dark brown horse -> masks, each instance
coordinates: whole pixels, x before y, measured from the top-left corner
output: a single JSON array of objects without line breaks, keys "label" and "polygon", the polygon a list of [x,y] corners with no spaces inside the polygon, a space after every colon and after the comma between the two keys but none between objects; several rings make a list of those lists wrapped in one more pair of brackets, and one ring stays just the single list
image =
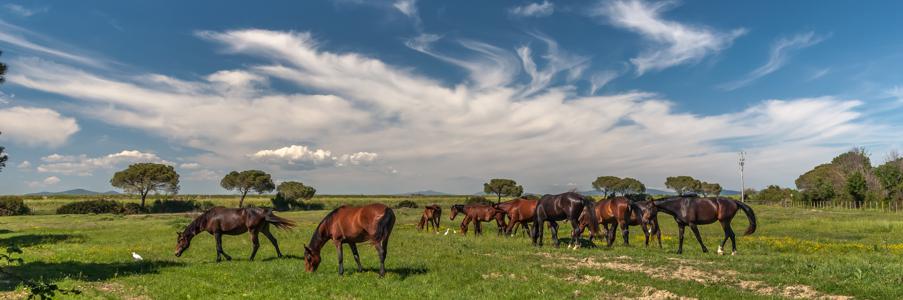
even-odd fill
[{"label": "dark brown horse", "polygon": [[580,245],[577,231],[579,224],[579,217],[582,212],[587,211],[591,226],[590,226],[591,235],[590,240],[598,234],[598,223],[595,212],[593,208],[594,202],[586,199],[578,193],[572,192],[569,192],[557,195],[544,195],[537,203],[533,227],[532,241],[535,246],[542,246],[543,240],[543,223],[547,221],[550,222],[552,238],[555,244],[555,247],[559,247],[560,243],[558,239],[558,225],[556,221],[569,220],[572,227],[571,241],[568,247],[572,245],[576,248]]},{"label": "dark brown horse", "polygon": [[516,231],[517,225],[524,227],[524,231],[529,235],[531,234],[529,224],[534,221],[535,215],[535,211],[538,200],[533,200],[520,198],[500,203],[495,205],[496,208],[505,212],[508,217],[509,221],[505,229],[505,234],[513,236]]},{"label": "dark brown horse", "polygon": [[305,246],[305,267],[307,272],[315,272],[321,261],[320,253],[323,247],[330,239],[336,247],[338,254],[338,272],[340,276],[344,273],[342,244],[348,244],[358,267],[358,272],[362,272],[363,268],[360,262],[356,243],[371,241],[378,252],[380,263],[380,277],[384,277],[385,271],[384,261],[386,257],[389,238],[395,223],[395,215],[392,209],[382,204],[371,204],[362,207],[344,206],[335,209],[325,216],[316,228],[308,245]]},{"label": "dark brown horse", "polygon": [[450,220],[454,220],[458,214],[463,214],[464,218],[460,226],[463,235],[466,235],[469,224],[473,221],[476,235],[482,235],[482,222],[487,222],[495,220],[498,226],[505,227],[504,214],[491,205],[474,204],[468,205],[456,204],[451,207]]},{"label": "dark brown horse", "polygon": [[707,252],[707,248],[703,243],[697,225],[711,224],[717,221],[721,223],[724,233],[724,239],[718,249],[718,254],[723,254],[723,247],[729,237],[732,243],[732,255],[736,255],[736,248],[735,235],[731,227],[731,221],[738,211],[742,209],[749,220],[749,226],[744,235],[754,234],[757,226],[756,217],[752,208],[742,202],[731,199],[719,197],[715,198],[699,198],[678,196],[653,201],[654,205],[659,211],[673,216],[679,228],[679,247],[677,253],[681,255],[684,238],[685,226],[690,227],[701,247],[703,252]]},{"label": "dark brown horse", "polygon": [[190,247],[191,240],[198,234],[205,231],[215,236],[216,245],[216,262],[221,261],[221,254],[228,260],[233,259],[222,250],[222,235],[238,235],[249,231],[253,245],[249,260],[253,260],[259,247],[258,233],[262,233],[274,246],[278,257],[282,257],[277,241],[269,230],[270,223],[280,229],[289,229],[295,226],[294,222],[274,215],[271,209],[258,208],[254,207],[236,208],[214,207],[200,215],[181,232],[177,232],[178,236],[175,256],[180,257],[184,251]]},{"label": "dark brown horse", "polygon": [[[615,238],[615,230],[620,226],[625,245],[629,245],[629,226],[641,226],[645,237],[645,245],[648,247],[650,235],[657,234],[660,248],[661,246],[661,234],[658,227],[657,216],[657,212],[654,207],[650,208],[646,208],[639,204],[633,203],[626,197],[613,197],[615,198],[605,199],[600,201],[595,204],[595,210],[599,223],[603,225],[606,235],[607,244],[610,248],[614,242]],[[589,225],[588,217],[584,212],[580,217],[580,226],[578,230],[578,234],[582,234],[585,228]],[[647,201],[649,206],[652,206],[651,202]]]},{"label": "dark brown horse", "polygon": [[428,231],[430,225],[432,225],[436,233],[438,233],[440,222],[441,215],[442,211],[440,206],[436,204],[425,206],[424,211],[420,220],[417,226],[418,230],[422,231],[425,227]]}]

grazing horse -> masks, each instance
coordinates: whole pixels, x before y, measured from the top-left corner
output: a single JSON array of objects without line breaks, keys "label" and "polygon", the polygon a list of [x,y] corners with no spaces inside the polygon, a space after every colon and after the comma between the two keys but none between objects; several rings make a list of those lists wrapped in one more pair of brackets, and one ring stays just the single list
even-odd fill
[{"label": "grazing horse", "polygon": [[322,247],[331,239],[338,252],[338,272],[340,276],[344,273],[342,244],[348,244],[351,250],[359,271],[363,270],[356,245],[358,243],[369,241],[373,243],[378,253],[380,262],[380,269],[379,276],[383,277],[385,273],[385,261],[389,239],[396,220],[393,210],[385,205],[377,203],[359,207],[343,206],[335,209],[325,216],[321,221],[314,232],[309,243],[305,248],[304,256],[306,272],[315,272],[321,261],[320,255]]},{"label": "grazing horse", "polygon": [[500,203],[495,205],[496,208],[505,212],[509,219],[509,222],[505,229],[505,234],[513,236],[516,231],[517,225],[524,227],[524,232],[530,235],[530,230],[529,223],[533,222],[535,217],[535,211],[538,200],[533,200],[520,198]]},{"label": "grazing horse", "polygon": [[191,240],[198,234],[204,231],[214,235],[216,243],[216,261],[220,263],[222,255],[228,260],[233,259],[222,250],[222,235],[238,235],[249,231],[253,245],[249,260],[254,260],[259,246],[258,233],[262,233],[274,246],[278,257],[282,257],[277,241],[269,230],[270,223],[280,229],[289,229],[295,226],[294,222],[274,215],[271,209],[258,208],[254,207],[236,208],[214,207],[197,217],[181,232],[177,232],[178,237],[175,256],[180,257],[190,246]]},{"label": "grazing horse", "polygon": [[502,214],[494,207],[490,205],[475,204],[469,205],[456,204],[451,207],[450,220],[454,220],[457,214],[464,214],[464,218],[460,226],[463,235],[466,235],[470,221],[474,223],[475,233],[477,235],[482,235],[482,222],[488,222],[494,219],[500,226],[504,226],[504,214]]},{"label": "grazing horse", "polygon": [[579,225],[579,216],[583,211],[587,211],[589,216],[591,236],[590,240],[598,234],[598,223],[594,209],[594,202],[588,200],[579,194],[574,192],[569,192],[557,195],[545,195],[538,201],[535,212],[532,237],[533,245],[542,246],[543,238],[543,222],[550,222],[552,238],[555,244],[555,247],[559,247],[560,243],[558,239],[558,225],[556,221],[569,220],[573,228],[569,247],[570,249],[572,243],[576,249],[580,245],[578,240],[577,229]]},{"label": "grazing horse", "polygon": [[417,226],[418,230],[422,231],[425,226],[428,231],[430,225],[432,225],[436,233],[438,233],[440,223],[441,213],[441,206],[434,204],[432,205],[425,206],[423,214]]},{"label": "grazing horse", "polygon": [[[661,234],[658,227],[657,216],[657,212],[654,207],[649,208],[637,203],[632,203],[627,197],[616,197],[599,201],[595,206],[595,210],[598,220],[604,227],[606,234],[607,245],[611,247],[615,239],[615,231],[620,225],[625,245],[629,245],[629,231],[628,226],[641,226],[645,237],[645,246],[648,247],[650,235],[657,234],[660,248],[661,246]],[[585,228],[589,223],[587,215],[584,212],[580,217],[579,235],[582,235]]]},{"label": "grazing horse", "polygon": [[732,255],[736,254],[736,248],[735,235],[731,227],[731,221],[738,210],[742,209],[749,220],[749,226],[744,235],[754,234],[757,226],[756,217],[751,207],[742,202],[722,197],[708,198],[697,198],[676,196],[653,201],[653,205],[659,211],[673,216],[679,228],[679,247],[677,253],[681,255],[683,246],[685,226],[690,227],[701,247],[703,252],[707,252],[707,248],[703,243],[697,225],[711,224],[717,221],[721,223],[724,233],[724,239],[718,249],[718,254],[722,256],[724,245],[729,237],[732,243]]}]

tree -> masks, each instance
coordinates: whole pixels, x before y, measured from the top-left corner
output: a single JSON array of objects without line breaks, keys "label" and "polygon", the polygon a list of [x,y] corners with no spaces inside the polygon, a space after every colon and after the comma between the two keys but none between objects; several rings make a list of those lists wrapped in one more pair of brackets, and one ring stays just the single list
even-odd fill
[{"label": "tree", "polygon": [[285,199],[291,202],[296,202],[301,199],[307,200],[313,197],[316,193],[316,189],[312,187],[304,185],[303,183],[294,181],[287,181],[279,184],[277,188],[277,192]]},{"label": "tree", "polygon": [[489,183],[484,183],[484,193],[489,194],[495,194],[498,198],[497,203],[499,203],[502,196],[516,197],[521,195],[523,192],[523,187],[517,184],[514,180],[508,179],[491,179]]},{"label": "tree", "polygon": [[[4,83],[5,81],[5,75],[7,70],[7,66],[1,62],[0,63],[0,84]],[[2,51],[0,51],[0,56],[2,56]]]},{"label": "tree", "polygon": [[757,193],[755,199],[761,201],[765,202],[778,203],[783,203],[794,198],[797,192],[789,188],[782,188],[776,185],[770,185]]},{"label": "tree", "polygon": [[868,189],[866,181],[862,173],[858,172],[848,178],[845,188],[846,193],[851,197],[856,204],[857,209],[861,204],[865,199],[866,195]]},{"label": "tree", "polygon": [[[8,157],[4,152],[5,148],[1,146],[0,147],[0,172],[4,168],[8,159]],[[0,63],[0,84],[1,84],[6,81],[5,80],[5,75],[7,68],[7,66],[1,62]],[[2,51],[0,51],[0,55],[2,55]]]},{"label": "tree", "polygon": [[594,181],[592,183],[593,188],[602,193],[603,198],[607,198],[614,195],[616,187],[621,180],[619,177],[611,176],[600,176]]},{"label": "tree", "polygon": [[221,187],[227,190],[237,190],[241,195],[239,207],[243,207],[243,202],[247,194],[252,190],[260,194],[272,191],[276,188],[271,178],[271,175],[259,170],[246,170],[241,172],[233,171],[226,175],[221,181]]},{"label": "tree", "polygon": [[[6,163],[8,159],[8,156],[4,153],[5,149],[3,146],[0,146],[0,172],[6,165]],[[3,133],[1,132],[0,132],[1,135]]]},{"label": "tree", "polygon": [[122,189],[128,193],[135,193],[140,195],[141,199],[141,207],[145,207],[145,202],[147,195],[151,192],[157,193],[162,191],[167,193],[176,194],[179,189],[179,176],[172,166],[154,163],[138,163],[130,165],[126,170],[116,172],[110,182],[112,186]]},{"label": "tree", "polygon": [[674,177],[667,177],[665,183],[666,187],[671,189],[675,191],[678,195],[685,195],[691,193],[697,193],[702,192],[702,182],[693,178],[689,176],[678,176]]},{"label": "tree", "polygon": [[889,158],[887,162],[876,168],[874,172],[878,178],[881,186],[887,197],[887,199],[892,200],[903,198],[903,158],[899,158],[896,154],[892,154]]},{"label": "tree", "polygon": [[701,191],[704,197],[712,196],[717,197],[719,196],[722,191],[722,188],[719,183],[715,183],[701,182],[700,187],[701,187]]},{"label": "tree", "polygon": [[644,184],[638,180],[633,178],[626,177],[618,181],[614,188],[615,192],[625,196],[627,195],[640,194],[645,193],[646,189]]},{"label": "tree", "polygon": [[834,198],[836,194],[834,187],[828,180],[823,178],[818,178],[812,185],[808,187],[803,192],[803,198],[811,202],[816,203],[821,202],[828,201]]}]

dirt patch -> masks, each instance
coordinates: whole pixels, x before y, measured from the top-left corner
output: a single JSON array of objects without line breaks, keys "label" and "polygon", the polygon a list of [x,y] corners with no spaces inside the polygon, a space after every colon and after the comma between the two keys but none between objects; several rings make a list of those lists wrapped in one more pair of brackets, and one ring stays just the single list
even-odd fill
[{"label": "dirt patch", "polygon": [[804,285],[792,285],[784,288],[781,293],[781,296],[789,298],[802,299],[812,299],[835,300],[843,300],[852,299],[854,298],[849,296],[833,295],[823,294],[817,291],[811,287]]},{"label": "dirt patch", "polygon": [[642,300],[662,300],[667,299],[690,300],[696,300],[696,298],[679,296],[669,291],[665,290],[661,290],[650,287],[643,287],[642,296],[635,299]]},{"label": "dirt patch", "polygon": [[14,291],[4,292],[0,293],[0,299],[5,300],[10,299],[8,300],[17,299],[26,299],[28,295],[28,293],[24,290],[16,290],[18,291]]},{"label": "dirt patch", "polygon": [[111,283],[108,282],[104,283],[100,283],[94,286],[95,289],[102,292],[119,296],[123,299],[134,300],[149,300],[150,298],[146,296],[142,295],[135,296],[130,294],[127,288],[121,284],[117,283]]},{"label": "dirt patch", "polygon": [[511,273],[507,274],[502,273],[492,272],[493,273],[483,274],[480,276],[484,279],[507,279],[514,280],[525,281],[528,279],[524,276]]}]

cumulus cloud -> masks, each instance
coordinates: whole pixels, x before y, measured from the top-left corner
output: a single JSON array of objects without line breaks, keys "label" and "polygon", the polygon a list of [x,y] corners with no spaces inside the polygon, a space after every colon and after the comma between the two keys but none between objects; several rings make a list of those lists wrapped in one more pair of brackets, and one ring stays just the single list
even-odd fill
[{"label": "cumulus cloud", "polygon": [[40,181],[27,181],[26,183],[29,187],[34,188],[42,187],[46,187],[58,184],[61,180],[59,177],[55,176],[50,176]]},{"label": "cumulus cloud", "polygon": [[311,149],[306,146],[298,145],[289,146],[271,150],[265,149],[250,155],[253,159],[280,166],[287,169],[306,170],[314,169],[318,167],[329,166],[345,166],[350,165],[355,166],[369,164],[376,160],[378,156],[376,153],[364,152],[359,152],[334,156],[331,151],[320,149]]},{"label": "cumulus cloud", "polygon": [[678,22],[664,19],[661,14],[674,7],[677,3],[667,1],[650,3],[640,0],[618,0],[607,2],[601,2],[591,13],[592,15],[606,17],[612,25],[638,33],[651,43],[645,51],[629,61],[636,67],[637,74],[641,75],[648,71],[662,70],[673,66],[690,63],[695,63],[709,55],[717,53],[731,45],[734,39],[744,34],[746,30],[742,28],[724,32],[717,31],[713,29],[685,24]]},{"label": "cumulus cloud", "polygon": [[74,134],[80,130],[75,118],[65,117],[52,109],[18,106],[0,109],[0,129],[2,129],[2,135],[0,135],[0,140],[9,140],[16,143],[32,147],[39,146],[57,147],[63,144]]},{"label": "cumulus cloud", "polygon": [[31,168],[31,163],[28,161],[26,160],[17,165],[18,170],[19,169],[23,169],[23,170]]},{"label": "cumulus cloud", "polygon": [[183,169],[193,170],[198,169],[200,168],[200,164],[196,163],[183,163],[178,166]]},{"label": "cumulus cloud", "polygon": [[[421,185],[466,193],[475,183],[455,178],[511,177],[528,186],[547,186],[548,178],[580,184],[598,176],[599,170],[610,170],[643,180],[649,186],[660,186],[663,178],[677,173],[702,176],[729,186],[736,176],[735,151],[741,148],[750,153],[749,184],[787,183],[806,170],[856,143],[882,143],[873,133],[889,130],[862,121],[861,101],[828,97],[766,100],[740,111],[705,116],[676,110],[673,103],[659,94],[637,91],[584,96],[576,94],[571,80],[582,77],[562,67],[582,61],[538,37],[548,54],[557,53],[558,58],[534,59],[533,46],[519,52],[476,41],[458,41],[459,45],[473,52],[473,56],[452,56],[423,47],[420,51],[471,72],[465,81],[450,84],[360,53],[323,51],[309,33],[250,29],[218,32],[198,32],[198,36],[216,43],[228,54],[251,56],[261,63],[238,70],[266,80],[281,80],[303,92],[286,92],[262,85],[251,85],[250,93],[231,93],[209,77],[198,80],[184,80],[161,75],[110,77],[39,59],[20,59],[10,82],[32,89],[71,97],[85,106],[84,115],[118,126],[140,129],[206,152],[203,166],[260,165],[282,166],[286,172],[317,169],[306,174],[327,190],[351,192],[361,186],[407,189]],[[92,157],[45,156],[45,170],[59,163],[57,170],[78,174],[99,163],[87,163]],[[298,144],[327,145],[329,150],[309,148]],[[261,145],[291,145],[261,150]],[[375,171],[396,176],[373,176]],[[546,74],[562,74],[549,81]],[[369,164],[373,167],[346,167]]]},{"label": "cumulus cloud", "polygon": [[527,17],[543,17],[548,16],[554,13],[554,4],[547,1],[543,1],[542,3],[530,3],[526,5],[520,6],[516,6],[509,9],[509,13],[516,16]]},{"label": "cumulus cloud", "polygon": [[[826,38],[818,36],[813,32],[808,32],[789,37],[784,37],[779,39],[772,45],[768,61],[763,65],[750,72],[745,78],[727,83],[720,86],[723,90],[734,90],[748,85],[754,81],[778,70],[788,63],[789,58],[793,52],[818,44]],[[824,69],[813,75],[812,80],[827,74],[828,69]]]},{"label": "cumulus cloud", "polygon": [[97,170],[109,170],[115,167],[122,167],[130,163],[147,162],[152,162],[172,164],[160,158],[156,154],[143,152],[135,150],[125,150],[120,152],[98,157],[89,157],[83,154],[75,156],[71,155],[52,154],[41,158],[42,162],[37,168],[37,171],[43,173],[53,173],[71,175],[88,176],[92,175]]}]

